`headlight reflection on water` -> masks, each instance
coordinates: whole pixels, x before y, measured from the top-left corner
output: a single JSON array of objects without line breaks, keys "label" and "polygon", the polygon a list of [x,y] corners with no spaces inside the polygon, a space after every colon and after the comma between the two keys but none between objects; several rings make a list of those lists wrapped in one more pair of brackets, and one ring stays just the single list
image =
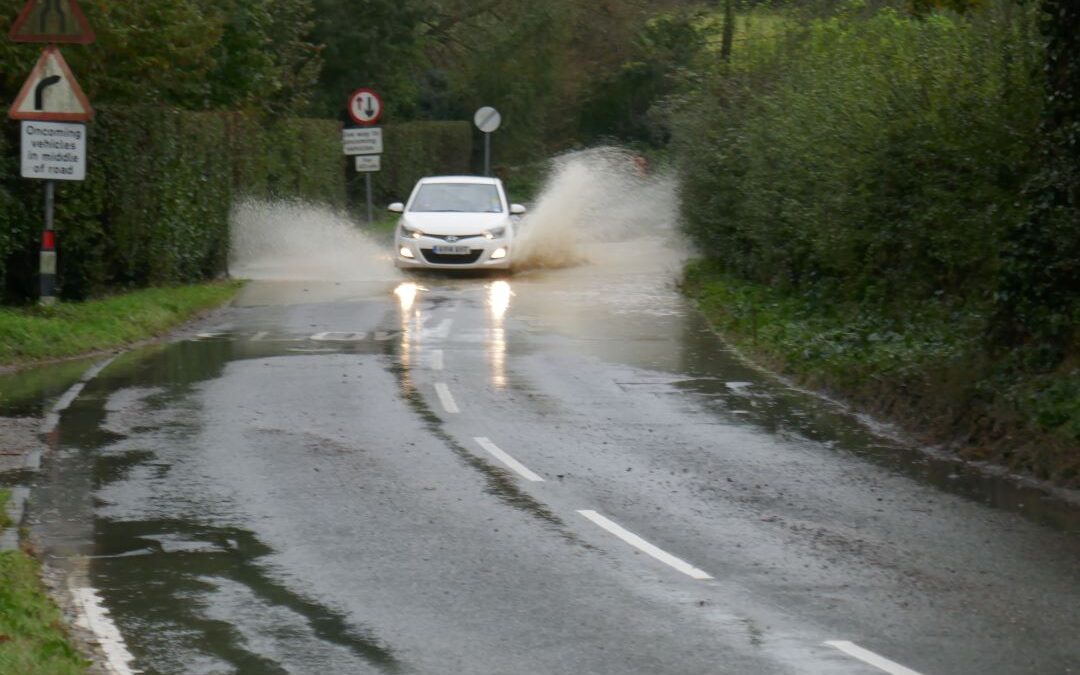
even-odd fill
[{"label": "headlight reflection on water", "polygon": [[395,288],[394,293],[398,297],[399,303],[403,312],[408,312],[413,306],[418,294],[421,289],[417,284],[410,282],[404,282]]},{"label": "headlight reflection on water", "polygon": [[488,290],[488,307],[494,318],[502,321],[510,305],[513,294],[511,286],[507,281],[496,281],[489,285]]},{"label": "headlight reflection on water", "polygon": [[506,354],[507,348],[505,324],[505,316],[510,306],[513,295],[512,289],[509,283],[505,281],[495,281],[488,286],[487,293],[487,303],[491,320],[487,347],[489,364],[491,368],[491,378],[492,386],[497,389],[502,389],[506,387]]},{"label": "headlight reflection on water", "polygon": [[412,360],[412,350],[417,347],[414,332],[414,326],[420,324],[420,311],[416,304],[416,300],[422,288],[417,284],[410,282],[400,283],[393,292],[397,296],[401,310],[400,319],[400,348],[399,353],[400,363],[403,369],[402,386],[405,397],[411,395],[413,388],[413,384],[411,376]]},{"label": "headlight reflection on water", "polygon": [[[514,294],[509,283],[505,281],[495,281],[487,286],[485,302],[488,316],[488,337],[486,345],[487,358],[491,372],[491,384],[495,389],[506,388],[506,357],[507,347],[505,319]],[[421,329],[423,322],[422,312],[417,301],[421,292],[428,290],[415,283],[405,281],[395,288],[394,293],[397,297],[401,311],[400,354],[400,362],[405,371],[403,385],[408,395],[413,387],[410,370],[414,363],[413,350],[423,351]]]}]

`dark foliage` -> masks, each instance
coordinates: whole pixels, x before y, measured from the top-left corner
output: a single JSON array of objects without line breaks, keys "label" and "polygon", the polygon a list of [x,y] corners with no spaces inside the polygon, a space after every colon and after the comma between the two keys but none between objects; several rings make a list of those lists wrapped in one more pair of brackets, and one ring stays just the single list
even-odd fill
[{"label": "dark foliage", "polygon": [[1045,105],[1040,134],[1040,169],[1029,184],[1025,195],[1029,213],[1007,232],[1004,263],[996,296],[995,337],[998,347],[1023,347],[1023,366],[1050,370],[1078,352],[1080,333],[1080,6],[1072,0],[1043,0],[1040,28],[1046,40],[1045,79]]}]

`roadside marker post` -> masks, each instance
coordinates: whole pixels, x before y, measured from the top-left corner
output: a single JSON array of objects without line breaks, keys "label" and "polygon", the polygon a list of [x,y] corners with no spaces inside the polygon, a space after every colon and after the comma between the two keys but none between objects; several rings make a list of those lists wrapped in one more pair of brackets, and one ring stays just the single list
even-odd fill
[{"label": "roadside marker post", "polygon": [[55,303],[57,262],[56,257],[56,239],[54,223],[55,181],[47,180],[45,186],[45,228],[43,232],[39,264],[40,288],[40,304],[49,305]]},{"label": "roadside marker post", "polygon": [[501,125],[501,115],[494,107],[486,106],[477,110],[473,120],[475,125],[480,131],[484,133],[485,145],[484,176],[491,176],[491,136]]},{"label": "roadside marker post", "polygon": [[374,222],[373,191],[372,174],[381,170],[380,156],[383,151],[382,129],[373,126],[380,120],[383,110],[383,102],[381,96],[370,88],[361,88],[351,94],[348,101],[348,113],[351,119],[362,128],[347,128],[343,130],[343,150],[345,155],[356,157],[355,162],[356,171],[365,173],[367,223],[371,226]]},{"label": "roadside marker post", "polygon": [[55,189],[57,181],[81,181],[85,179],[86,169],[86,126],[82,124],[24,120],[21,123],[21,176],[27,179],[45,179],[44,222],[41,243],[39,267],[40,302],[45,306],[55,302],[57,266],[55,215]]},{"label": "roadside marker post", "polygon": [[85,181],[87,146],[85,122],[93,118],[93,109],[55,43],[90,44],[96,40],[95,35],[76,0],[28,0],[9,31],[9,37],[13,42],[48,43],[9,111],[8,118],[21,121],[21,177],[45,180],[44,226],[39,257],[40,305],[52,305],[56,300],[57,278],[57,232],[54,224],[56,180]]}]

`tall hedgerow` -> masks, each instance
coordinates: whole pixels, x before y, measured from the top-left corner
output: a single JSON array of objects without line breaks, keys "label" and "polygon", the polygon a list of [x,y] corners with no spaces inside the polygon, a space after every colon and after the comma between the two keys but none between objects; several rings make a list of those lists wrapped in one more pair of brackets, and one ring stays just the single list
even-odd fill
[{"label": "tall hedgerow", "polygon": [[966,301],[986,299],[999,263],[1002,233],[1022,213],[1015,197],[1032,170],[1031,146],[1039,116],[1038,84],[1032,76],[1040,55],[1030,9],[1003,5],[962,16],[942,12],[919,19],[886,9],[867,16],[853,13],[815,21],[789,34],[781,47],[765,54],[757,64],[735,70],[722,69],[685,112],[677,131],[684,159],[684,214],[689,230],[707,253],[747,279],[792,289],[828,291],[829,297],[887,302],[946,296]]},{"label": "tall hedgerow", "polygon": [[[77,300],[113,289],[196,282],[225,273],[229,241],[229,213],[234,200],[241,197],[295,197],[340,208],[345,207],[345,177],[340,147],[339,121],[271,117],[253,113],[227,112],[193,112],[157,107],[102,106],[88,128],[88,167],[86,181],[57,185],[56,226],[59,237],[59,276],[61,296]],[[36,298],[37,249],[42,227],[42,182],[20,179],[11,145],[0,157],[0,223],[0,271],[8,271],[1,286],[10,301]]]}]

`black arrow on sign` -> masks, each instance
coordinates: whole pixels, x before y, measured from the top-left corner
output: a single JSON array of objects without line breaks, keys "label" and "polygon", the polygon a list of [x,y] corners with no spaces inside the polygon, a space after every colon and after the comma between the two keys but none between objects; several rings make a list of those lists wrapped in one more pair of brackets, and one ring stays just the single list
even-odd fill
[{"label": "black arrow on sign", "polygon": [[52,75],[40,81],[35,88],[35,97],[34,102],[35,110],[41,111],[44,110],[44,106],[43,97],[45,89],[60,82],[61,78],[59,75]]},{"label": "black arrow on sign", "polygon": [[368,117],[374,117],[376,111],[374,105],[375,98],[371,96],[366,96],[367,104],[367,110],[365,111]]},{"label": "black arrow on sign", "polygon": [[45,7],[42,11],[40,17],[40,29],[42,33],[47,32],[46,26],[49,15],[55,11],[58,16],[60,28],[60,33],[66,32],[66,17],[59,0],[46,0]]}]

